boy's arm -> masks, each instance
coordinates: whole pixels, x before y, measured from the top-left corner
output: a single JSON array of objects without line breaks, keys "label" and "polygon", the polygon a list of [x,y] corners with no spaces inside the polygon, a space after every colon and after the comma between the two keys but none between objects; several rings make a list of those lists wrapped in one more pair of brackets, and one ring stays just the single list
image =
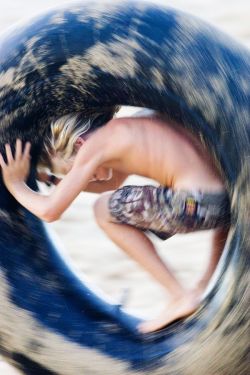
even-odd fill
[{"label": "boy's arm", "polygon": [[31,212],[40,218],[46,221],[53,221],[58,219],[61,215],[69,206],[81,191],[85,190],[94,173],[98,167],[109,160],[110,154],[110,144],[107,143],[107,138],[110,139],[110,135],[100,131],[91,137],[79,151],[77,155],[73,166],[71,170],[59,184],[55,188],[49,196],[33,191],[26,185],[25,181],[28,175],[30,167],[30,143],[26,143],[24,153],[22,150],[22,142],[17,139],[15,156],[13,156],[10,146],[6,144],[6,150],[7,164],[0,153],[0,163],[2,170],[4,181],[6,186],[10,192],[16,199],[22,205]]},{"label": "boy's arm", "polygon": [[73,167],[69,173],[65,177],[55,188],[50,195],[44,195],[29,188],[26,184],[24,178],[16,177],[16,171],[20,170],[19,166],[16,167],[15,173],[8,177],[10,170],[13,165],[10,163],[6,164],[2,158],[1,160],[1,165],[6,186],[10,192],[18,202],[35,215],[41,219],[49,222],[57,220],[79,194],[87,186],[89,181],[99,164],[98,164],[97,160],[91,161],[82,166]]},{"label": "boy's arm", "polygon": [[115,122],[116,126],[111,125],[106,125],[93,135],[91,137],[79,150],[71,170],[56,187],[49,197],[50,201],[47,205],[46,221],[52,221],[58,219],[61,215],[78,195],[82,191],[96,192],[98,193],[111,190],[118,188],[127,177],[128,174],[116,172],[110,181],[89,182],[93,176],[98,167],[114,159],[119,158],[124,149],[124,142],[125,136],[120,123],[118,133],[117,130],[117,122]]},{"label": "boy's arm", "polygon": [[15,156],[12,155],[12,151],[9,145],[6,145],[6,150],[7,164],[0,153],[0,163],[2,170],[4,181],[6,186],[11,193],[21,205],[40,218],[46,221],[52,221],[57,220],[79,194],[83,190],[85,190],[98,167],[110,161],[115,157],[119,157],[120,148],[124,138],[120,131],[117,133],[112,126],[106,125],[91,136],[79,150],[75,159],[73,167],[70,171],[48,196],[32,190],[25,183],[30,167],[30,143],[26,142],[24,153],[22,150],[22,142],[17,139]]}]

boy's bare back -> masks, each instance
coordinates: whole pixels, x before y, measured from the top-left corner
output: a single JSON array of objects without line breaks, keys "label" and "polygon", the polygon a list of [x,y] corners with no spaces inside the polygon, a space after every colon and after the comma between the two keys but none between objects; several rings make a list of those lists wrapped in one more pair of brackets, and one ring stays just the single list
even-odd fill
[{"label": "boy's bare back", "polygon": [[223,188],[223,183],[219,174],[215,167],[209,154],[196,137],[190,132],[176,124],[167,122],[161,118],[156,116],[138,117],[120,118],[111,120],[105,130],[105,135],[109,140],[107,147],[107,153],[105,165],[113,168],[128,175],[133,174],[141,175],[156,180],[162,185],[174,188],[183,189],[200,189],[207,191],[219,190]]}]

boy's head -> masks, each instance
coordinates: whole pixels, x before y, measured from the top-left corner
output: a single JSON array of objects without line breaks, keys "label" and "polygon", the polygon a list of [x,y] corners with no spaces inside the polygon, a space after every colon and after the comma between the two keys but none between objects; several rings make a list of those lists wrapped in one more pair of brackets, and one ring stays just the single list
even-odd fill
[{"label": "boy's head", "polygon": [[45,138],[44,147],[40,161],[40,165],[49,169],[54,173],[66,174],[72,166],[75,157],[77,152],[84,142],[85,139],[94,131],[107,123],[114,115],[117,109],[115,109],[113,113],[108,112],[98,113],[88,116],[87,116],[80,112],[72,113],[61,117],[52,122],[49,133]]}]

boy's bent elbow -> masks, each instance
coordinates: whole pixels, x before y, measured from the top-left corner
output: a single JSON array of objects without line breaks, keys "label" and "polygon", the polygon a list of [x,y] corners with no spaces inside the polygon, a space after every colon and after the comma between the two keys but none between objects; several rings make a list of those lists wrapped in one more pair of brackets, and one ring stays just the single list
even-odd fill
[{"label": "boy's bent elbow", "polygon": [[43,222],[44,221],[48,223],[51,223],[60,219],[60,217],[48,216],[47,218],[47,216],[43,218]]},{"label": "boy's bent elbow", "polygon": [[48,211],[44,211],[40,217],[42,220],[48,223],[50,223],[56,221],[60,219],[60,215],[55,212],[54,212],[50,210],[46,210]]}]

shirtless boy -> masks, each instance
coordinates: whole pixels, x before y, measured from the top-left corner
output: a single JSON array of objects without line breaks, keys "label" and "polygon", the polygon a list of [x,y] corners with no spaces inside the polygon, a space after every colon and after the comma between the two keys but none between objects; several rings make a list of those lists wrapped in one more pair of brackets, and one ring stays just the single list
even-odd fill
[{"label": "shirtless boy", "polygon": [[[177,124],[168,122],[156,114],[148,116],[121,118],[113,119],[103,126],[93,131],[91,125],[95,118],[84,121],[80,114],[73,114],[59,118],[51,127],[52,135],[47,141],[46,148],[50,160],[52,172],[66,175],[48,196],[31,190],[25,182],[29,173],[30,165],[29,155],[31,144],[26,143],[23,151],[21,140],[16,141],[15,155],[13,155],[10,146],[6,144],[6,162],[0,153],[0,160],[4,181],[11,194],[28,210],[43,220],[50,222],[58,219],[82,190],[101,193],[94,206],[95,216],[99,225],[115,243],[150,273],[167,291],[170,298],[166,308],[157,318],[141,323],[138,328],[142,332],[150,332],[161,328],[175,320],[189,315],[197,309],[202,294],[218,262],[225,243],[229,221],[229,205],[223,182],[208,153],[195,136]],[[212,255],[205,274],[195,290],[186,290],[158,255],[152,242],[145,232],[149,230],[165,240],[174,234],[214,228]],[[158,182],[159,186],[124,186],[119,188],[127,176],[133,174],[148,177]]]}]

